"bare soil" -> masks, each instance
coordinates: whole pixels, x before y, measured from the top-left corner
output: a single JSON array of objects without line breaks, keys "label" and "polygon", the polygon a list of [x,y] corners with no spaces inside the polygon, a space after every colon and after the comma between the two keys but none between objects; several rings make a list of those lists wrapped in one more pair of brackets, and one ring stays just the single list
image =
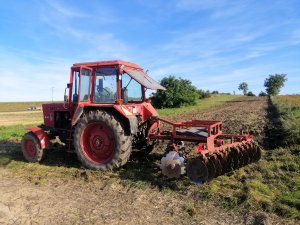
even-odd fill
[{"label": "bare soil", "polygon": [[[0,224],[296,224],[296,221],[285,220],[274,215],[261,212],[246,211],[242,213],[234,210],[229,211],[215,206],[211,203],[197,201],[188,193],[165,192],[157,187],[147,187],[139,188],[126,186],[109,178],[98,179],[87,182],[83,179],[64,180],[58,179],[49,180],[45,183],[32,180],[30,176],[19,176],[4,167],[0,171]],[[224,131],[230,133],[238,133],[241,129],[252,134],[262,145],[264,141],[264,132],[267,121],[267,98],[247,98],[241,100],[231,101],[216,109],[188,113],[170,118],[174,120],[197,119],[213,119],[225,121],[224,126]]]}]

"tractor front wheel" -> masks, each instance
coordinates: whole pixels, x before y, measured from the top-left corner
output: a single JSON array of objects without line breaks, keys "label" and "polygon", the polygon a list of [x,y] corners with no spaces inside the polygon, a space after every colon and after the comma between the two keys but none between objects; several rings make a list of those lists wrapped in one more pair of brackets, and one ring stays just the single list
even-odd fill
[{"label": "tractor front wheel", "polygon": [[34,134],[30,132],[23,136],[22,143],[22,151],[25,158],[30,162],[38,162],[42,159],[44,154],[44,150],[40,147],[40,144],[38,139],[35,134]]},{"label": "tractor front wheel", "polygon": [[128,161],[131,151],[131,136],[126,134],[123,125],[118,118],[109,112],[97,110],[95,111],[90,111],[81,118],[76,126],[74,134],[74,145],[76,154],[83,165],[88,168],[98,170],[111,170],[119,167],[123,165]]}]

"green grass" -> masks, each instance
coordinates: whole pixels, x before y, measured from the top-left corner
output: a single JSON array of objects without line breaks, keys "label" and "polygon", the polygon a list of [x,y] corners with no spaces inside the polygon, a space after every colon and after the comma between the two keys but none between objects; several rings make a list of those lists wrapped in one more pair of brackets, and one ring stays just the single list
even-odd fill
[{"label": "green grass", "polygon": [[167,117],[171,115],[175,115],[184,114],[184,113],[193,111],[201,109],[203,110],[222,105],[223,104],[227,101],[229,101],[237,98],[241,96],[238,95],[213,95],[209,98],[204,99],[200,99],[198,100],[196,105],[189,106],[178,108],[177,108],[157,109],[159,115],[162,117]]},{"label": "green grass", "polygon": [[14,125],[12,126],[0,126],[0,141],[4,140],[15,139],[21,139],[23,135],[27,132],[26,128],[31,127],[27,125]]},{"label": "green grass", "polygon": [[266,152],[263,158],[256,164],[249,165],[234,172],[230,177],[226,176],[222,176],[200,187],[195,187],[195,191],[199,192],[202,199],[208,199],[218,203],[222,207],[230,209],[236,209],[240,208],[256,210],[262,210],[275,213],[282,217],[300,219],[300,195],[299,191],[300,183],[300,177],[299,173],[300,169],[300,145],[296,145],[286,149],[279,148],[269,152]]},{"label": "green grass", "polygon": [[287,142],[292,143],[300,143],[300,95],[296,95],[294,96],[281,96],[273,97],[272,100],[273,102],[280,114],[285,130],[287,130],[289,135],[288,137],[285,137]]}]

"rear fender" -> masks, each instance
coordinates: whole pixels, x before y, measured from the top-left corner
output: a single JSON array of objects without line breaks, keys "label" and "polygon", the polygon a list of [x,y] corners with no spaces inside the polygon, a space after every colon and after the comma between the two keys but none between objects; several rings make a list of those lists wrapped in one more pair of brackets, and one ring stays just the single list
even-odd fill
[{"label": "rear fender", "polygon": [[36,127],[30,127],[32,128],[27,128],[27,130],[33,133],[38,138],[40,145],[42,149],[47,148],[51,145],[50,144],[49,138],[46,132],[41,129],[42,128]]},{"label": "rear fender", "polygon": [[129,130],[127,131],[134,135],[138,132],[138,122],[136,116],[129,111],[124,107],[117,105],[113,105],[113,107],[100,107],[102,108],[96,107],[79,107],[76,111],[73,117],[72,122],[72,126],[75,126],[79,119],[80,119],[84,112],[86,112],[90,110],[97,110],[97,109],[109,111],[113,112],[116,116],[118,116],[124,123],[125,121],[125,128]]}]

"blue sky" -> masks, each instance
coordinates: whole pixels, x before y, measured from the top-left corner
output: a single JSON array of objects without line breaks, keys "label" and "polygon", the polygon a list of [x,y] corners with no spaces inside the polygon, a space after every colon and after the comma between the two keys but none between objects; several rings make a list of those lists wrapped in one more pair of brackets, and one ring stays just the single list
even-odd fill
[{"label": "blue sky", "polygon": [[247,81],[250,90],[257,94],[263,89],[264,80],[269,74],[286,73],[288,80],[280,93],[285,94],[300,93],[300,1],[287,0],[283,1],[269,0],[254,1],[250,0],[241,1],[219,0],[161,0],[101,1],[93,0],[85,1],[31,0],[23,1],[19,0],[11,1],[0,0],[0,78],[0,101],[30,101],[51,100],[51,88],[54,87],[54,100],[62,100],[64,89],[69,78],[69,67],[76,62],[122,59],[135,62],[148,70],[152,77],[158,80],[169,75],[190,79],[197,88],[240,93],[237,89],[239,83]]}]

